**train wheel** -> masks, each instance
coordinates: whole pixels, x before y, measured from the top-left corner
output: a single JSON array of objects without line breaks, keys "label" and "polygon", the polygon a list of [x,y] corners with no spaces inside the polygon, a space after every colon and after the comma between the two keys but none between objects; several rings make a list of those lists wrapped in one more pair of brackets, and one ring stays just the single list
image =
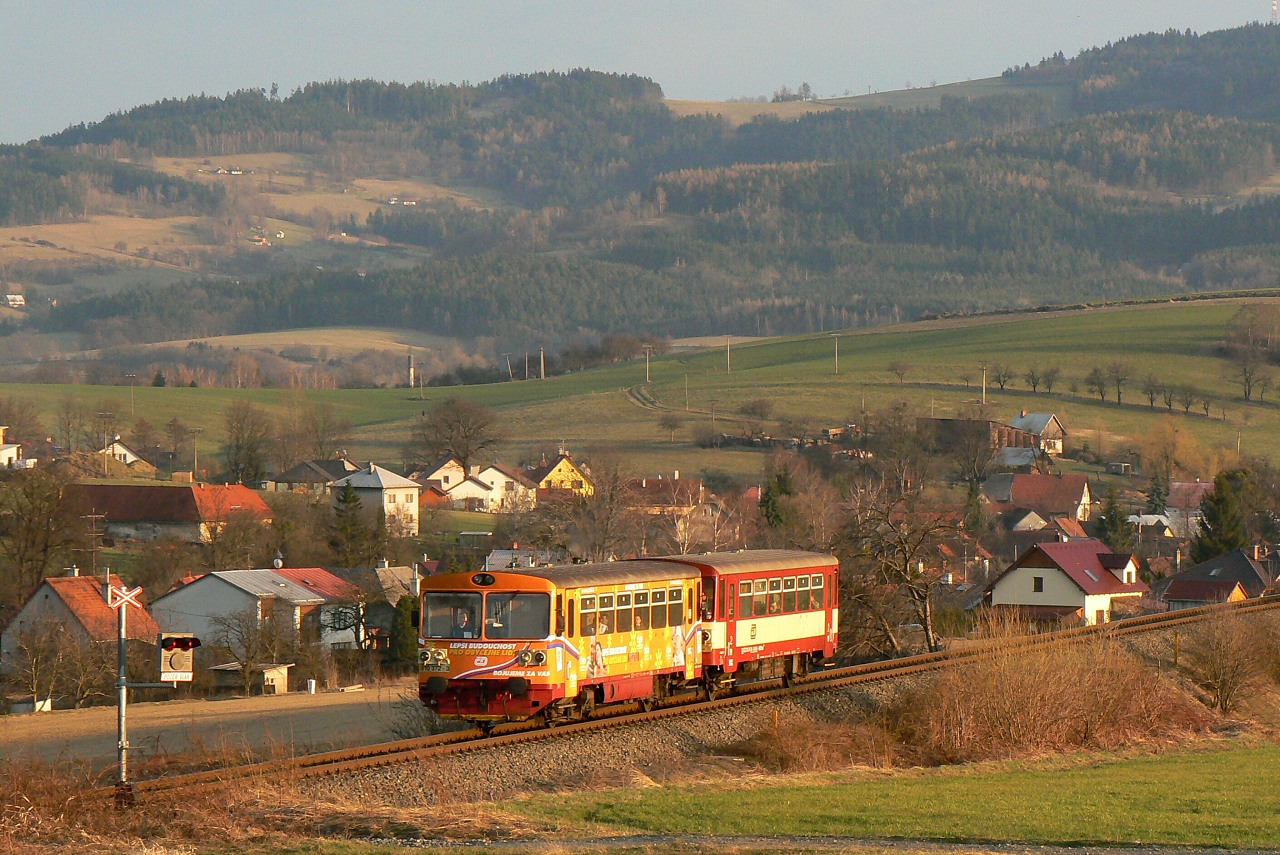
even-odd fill
[{"label": "train wheel", "polygon": [[578,706],[580,719],[589,719],[594,712],[596,704],[595,693],[593,689],[585,689],[582,693],[581,699]]},{"label": "train wheel", "polygon": [[650,697],[648,698],[643,698],[639,700],[639,706],[643,712],[647,713],[652,711],[654,707],[654,699]]}]

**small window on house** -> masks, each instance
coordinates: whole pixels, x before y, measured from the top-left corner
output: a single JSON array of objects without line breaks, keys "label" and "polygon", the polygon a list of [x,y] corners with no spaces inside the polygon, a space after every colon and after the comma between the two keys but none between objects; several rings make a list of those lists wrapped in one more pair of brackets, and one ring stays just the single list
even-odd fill
[{"label": "small window on house", "polygon": [[1044,592],[1044,577],[1038,576],[1033,577],[1033,592],[1040,593]]},{"label": "small window on house", "polygon": [[572,489],[579,490],[583,488],[583,481],[579,479],[575,479],[571,481]]}]

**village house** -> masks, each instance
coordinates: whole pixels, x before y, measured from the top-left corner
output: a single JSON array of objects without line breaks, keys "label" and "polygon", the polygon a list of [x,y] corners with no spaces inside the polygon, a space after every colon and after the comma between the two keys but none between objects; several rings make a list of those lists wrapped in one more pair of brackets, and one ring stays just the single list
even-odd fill
[{"label": "village house", "polygon": [[333,482],[359,470],[359,466],[343,457],[331,460],[309,460],[303,461],[284,471],[268,478],[264,483],[264,489],[269,492],[289,492],[309,494],[322,497],[330,496],[330,486]]},{"label": "village house", "polygon": [[991,511],[996,514],[1020,508],[1032,510],[1045,520],[1055,516],[1070,516],[1081,522],[1088,521],[1091,515],[1092,496],[1087,476],[1080,474],[1061,474],[1015,473],[993,475],[985,480],[981,487],[983,495],[991,504]]},{"label": "village house", "polygon": [[535,484],[538,490],[553,493],[568,493],[579,496],[591,496],[594,492],[594,486],[586,471],[575,462],[565,450],[561,449],[555,459],[548,463],[544,458],[540,465],[530,467],[523,473],[528,480]]},{"label": "village house", "polygon": [[97,452],[98,456],[108,456],[113,462],[126,469],[131,477],[155,478],[158,470],[152,463],[136,453],[117,438],[109,445]]},{"label": "village house", "polygon": [[537,485],[522,472],[497,462],[485,466],[475,467],[474,478],[488,485],[492,489],[487,510],[498,512],[518,512],[530,510],[536,505]]},{"label": "village house", "polygon": [[1209,481],[1174,481],[1170,483],[1165,515],[1178,538],[1191,538],[1199,533],[1202,518],[1201,503],[1213,492],[1213,483]]},{"label": "village house", "polygon": [[1027,432],[1035,437],[1034,448],[1049,456],[1059,456],[1063,454],[1067,432],[1058,418],[1053,413],[1032,413],[1022,410],[1017,417],[1010,422],[1011,427]]},{"label": "village house", "polygon": [[330,486],[331,501],[336,506],[345,487],[349,485],[360,500],[362,508],[373,514],[380,508],[384,511],[387,529],[400,536],[413,537],[419,534],[419,502],[420,484],[370,462],[369,467],[357,471],[335,481]]},{"label": "village house", "polygon": [[1262,595],[1277,581],[1256,547],[1253,551],[1235,550],[1210,559],[1156,581],[1152,592],[1155,599],[1168,603],[1170,608],[1188,608],[1220,602],[1232,601],[1236,587],[1240,588],[1239,599],[1254,598]]},{"label": "village house", "polygon": [[194,543],[208,543],[232,520],[248,520],[264,525],[271,523],[272,511],[257,493],[241,485],[175,484],[157,483],[153,484],[73,484],[67,494],[79,513],[103,514],[107,536],[148,541],[171,539]]},{"label": "village house", "polygon": [[320,568],[277,568],[216,571],[185,580],[180,586],[155,599],[151,606],[151,614],[162,631],[194,634],[207,645],[217,645],[227,641],[228,628],[247,614],[257,621],[274,619],[288,630],[296,632],[304,643],[320,643],[330,647],[355,647],[361,642],[358,622],[351,617],[360,600],[360,591],[356,586]]},{"label": "village house", "polygon": [[[0,635],[0,673],[12,670],[25,633],[37,631],[41,625],[53,624],[69,635],[72,642],[115,643],[119,637],[116,611],[107,603],[105,586],[122,587],[122,581],[112,573],[105,577],[82,576],[73,570],[74,575],[46,578]],[[156,644],[159,630],[151,615],[145,608],[126,603],[126,634],[129,639]]]},{"label": "village house", "polygon": [[1099,540],[1086,540],[1038,544],[1026,552],[990,583],[984,593],[985,602],[992,607],[1011,609],[1034,621],[1077,621],[1090,625],[1109,622],[1119,604],[1132,603],[1149,591],[1148,586],[1138,578],[1136,562],[1131,555],[1115,553]]},{"label": "village house", "polygon": [[23,455],[22,447],[20,444],[7,442],[5,435],[9,428],[4,425],[0,425],[0,468],[18,468]]},{"label": "village house", "polygon": [[[419,566],[391,566],[383,559],[374,568],[338,568],[331,571],[333,575],[349,583],[358,590],[361,608],[361,621],[364,635],[360,642],[366,649],[385,650],[388,646],[396,608],[402,598],[407,596],[417,602],[420,592],[419,578],[421,574]],[[437,562],[426,562],[424,554],[424,562],[433,565]]]},{"label": "village house", "polygon": [[451,488],[466,478],[468,473],[459,461],[453,455],[445,455],[430,465],[411,472],[409,477],[425,488],[433,486],[446,493]]}]

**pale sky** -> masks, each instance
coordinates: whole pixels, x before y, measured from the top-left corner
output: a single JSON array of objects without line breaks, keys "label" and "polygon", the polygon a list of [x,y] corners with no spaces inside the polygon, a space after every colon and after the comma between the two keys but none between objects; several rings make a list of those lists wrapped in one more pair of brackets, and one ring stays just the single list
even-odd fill
[{"label": "pale sky", "polygon": [[993,77],[1011,65],[1036,61],[1061,49],[1067,55],[1136,33],[1177,28],[1203,32],[1271,19],[1271,0],[914,0],[695,2],[691,0],[563,0],[559,2],[392,0],[364,3],[311,0],[180,2],[149,0],[0,0],[0,142],[20,142],[161,98],[279,85],[282,96],[314,80],[368,78],[399,81],[478,82],[504,74],[581,67],[640,74],[657,80],[669,98],[713,100],[771,94],[776,88],[808,82],[821,97]]}]

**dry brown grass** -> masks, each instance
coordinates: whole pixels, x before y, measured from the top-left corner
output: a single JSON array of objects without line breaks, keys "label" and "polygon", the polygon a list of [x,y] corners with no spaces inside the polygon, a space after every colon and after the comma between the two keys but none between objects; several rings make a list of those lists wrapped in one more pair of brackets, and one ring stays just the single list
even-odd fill
[{"label": "dry brown grass", "polygon": [[915,753],[918,763],[948,763],[1049,753],[1074,748],[1113,748],[1155,739],[1174,738],[1204,729],[1211,720],[1209,713],[1180,687],[1111,640],[1099,638],[1065,648],[1027,651],[1012,644],[977,662],[941,672],[901,695],[889,713],[904,751]]},{"label": "dry brown grass", "polygon": [[749,739],[731,746],[730,751],[754,760],[766,768],[776,772],[792,773],[830,771],[857,765],[879,768],[893,767],[897,752],[893,739],[881,722],[873,721],[822,722],[805,713],[799,713],[782,719],[776,717],[773,725],[758,732]]},{"label": "dry brown grass", "polygon": [[776,103],[707,101],[703,100],[674,100],[668,99],[663,102],[677,116],[685,116],[707,114],[719,115],[735,126],[748,122],[759,115],[769,115],[784,119],[793,119],[809,113],[823,112],[838,108],[834,106],[818,102],[793,101]]}]

